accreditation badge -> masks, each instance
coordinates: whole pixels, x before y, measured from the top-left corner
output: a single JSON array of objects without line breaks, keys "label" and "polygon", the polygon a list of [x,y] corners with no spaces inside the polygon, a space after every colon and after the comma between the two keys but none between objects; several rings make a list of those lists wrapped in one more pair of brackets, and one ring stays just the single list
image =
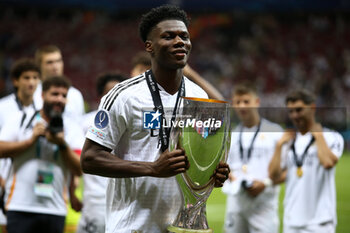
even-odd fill
[{"label": "accreditation badge", "polygon": [[37,174],[36,182],[34,186],[34,191],[37,196],[40,197],[52,198],[54,190],[53,186],[53,182],[54,178],[53,169],[54,167],[52,163],[44,161],[40,161],[39,164],[39,168]]}]

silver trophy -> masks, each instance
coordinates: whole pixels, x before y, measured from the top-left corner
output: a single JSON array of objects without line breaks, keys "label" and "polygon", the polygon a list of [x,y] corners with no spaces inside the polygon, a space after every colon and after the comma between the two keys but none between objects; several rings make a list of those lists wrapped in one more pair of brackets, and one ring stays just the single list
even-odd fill
[{"label": "silver trophy", "polygon": [[168,226],[168,231],[176,233],[185,233],[190,232],[194,233],[214,232],[209,228],[206,216],[206,202],[214,187],[214,178],[212,177],[217,166],[222,161],[226,162],[230,144],[230,114],[229,105],[227,102],[215,100],[185,97],[181,97],[177,110],[175,121],[172,123],[173,127],[170,133],[169,144],[169,152],[180,147],[184,149],[188,158],[190,164],[190,168],[185,173],[177,174],[176,179],[182,194],[182,206],[178,215],[172,225]]}]

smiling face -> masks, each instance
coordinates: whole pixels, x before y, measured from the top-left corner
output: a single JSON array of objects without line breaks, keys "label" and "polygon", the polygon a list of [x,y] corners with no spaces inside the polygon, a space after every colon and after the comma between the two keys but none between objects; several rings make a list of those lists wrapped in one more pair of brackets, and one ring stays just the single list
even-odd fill
[{"label": "smiling face", "polygon": [[189,33],[186,26],[183,21],[177,20],[165,20],[157,24],[150,33],[148,39],[145,43],[146,49],[151,55],[152,58],[156,63],[159,66],[170,69],[176,69],[183,68],[186,64],[192,47],[190,39]]},{"label": "smiling face", "polygon": [[315,114],[315,108],[314,104],[305,104],[302,100],[298,100],[296,101],[291,101],[287,102],[288,113],[289,117],[293,123],[294,125],[299,131],[304,132],[308,131]]}]

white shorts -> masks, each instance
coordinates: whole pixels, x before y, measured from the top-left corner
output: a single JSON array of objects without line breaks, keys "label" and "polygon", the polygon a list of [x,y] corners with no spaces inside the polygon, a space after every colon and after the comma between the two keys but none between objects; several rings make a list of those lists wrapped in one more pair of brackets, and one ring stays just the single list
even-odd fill
[{"label": "white shorts", "polygon": [[88,207],[89,206],[84,205],[81,216],[78,226],[77,231],[77,233],[104,233],[105,231],[105,213],[106,215],[105,205],[96,205]]},{"label": "white shorts", "polygon": [[224,227],[225,229],[224,233],[277,233],[279,229],[279,221],[277,207],[270,204],[264,203],[260,203],[257,205],[245,205],[245,203],[240,203],[237,198],[228,195],[227,200],[226,214]]},{"label": "white shorts", "polygon": [[335,224],[331,221],[321,224],[319,224],[309,225],[301,227],[294,227],[286,225],[284,225],[283,233],[335,233]]}]

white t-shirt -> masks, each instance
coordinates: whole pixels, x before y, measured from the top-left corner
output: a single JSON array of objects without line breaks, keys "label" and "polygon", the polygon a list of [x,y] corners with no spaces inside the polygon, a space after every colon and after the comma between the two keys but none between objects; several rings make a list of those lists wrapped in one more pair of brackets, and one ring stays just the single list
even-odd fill
[{"label": "white t-shirt", "polygon": [[11,119],[11,118],[13,114],[18,114],[16,113],[21,112],[26,115],[23,119],[23,124],[25,124],[25,122],[29,121],[30,116],[32,116],[35,111],[41,108],[41,104],[34,101],[34,103],[29,105],[30,106],[22,106],[16,99],[16,95],[13,93],[9,95],[0,99],[0,110],[1,108],[0,115],[0,130],[5,123],[7,119]]},{"label": "white t-shirt", "polygon": [[[88,210],[89,210],[86,214],[91,215],[91,210],[95,207],[101,208],[101,206],[105,206],[106,204],[106,198],[105,200],[107,186],[108,182],[108,178],[100,176],[87,174],[83,174],[84,185],[83,198],[83,214],[85,214],[85,213],[84,208]],[[83,129],[85,133],[86,133],[88,129],[92,124],[93,126],[95,116],[98,111],[96,110],[83,115]]]},{"label": "white t-shirt", "polygon": [[[274,153],[276,143],[282,137],[283,130],[279,125],[262,118],[260,129],[253,144],[250,158],[247,163],[247,157],[248,151],[255,133],[257,130],[258,126],[250,127],[252,128],[243,127],[242,132],[242,144],[244,159],[242,162],[240,151],[240,145],[239,141],[240,135],[241,125],[237,126],[231,135],[231,145],[229,153],[228,161],[231,171],[236,179],[232,182],[228,180],[224,183],[223,191],[228,194],[234,196],[239,199],[238,208],[245,209],[253,203],[262,203],[277,207],[279,190],[279,186],[266,187],[260,195],[253,199],[244,191],[241,184],[243,180],[249,181],[258,180],[262,181],[266,178],[268,178],[268,167],[271,159]],[[246,173],[243,169],[243,165],[246,165]]]},{"label": "white t-shirt", "polygon": [[[106,112],[109,119],[100,118],[102,124],[97,129],[96,124],[88,130],[87,137],[88,138],[108,148],[112,149],[112,153],[124,160],[153,162],[159,157],[160,153],[158,146],[158,136],[151,136],[151,130],[147,129],[143,129],[143,110],[148,109],[153,109],[154,105],[151,94],[143,73],[143,75],[125,81],[115,86],[107,95],[102,98],[99,109]],[[109,180],[107,192],[107,197],[106,232],[111,233],[129,233],[135,230],[154,233],[166,231],[166,227],[173,222],[181,206],[181,195],[177,185],[175,177],[167,178],[141,177],[137,178],[118,178]],[[186,78],[185,79],[186,96],[207,98],[207,94],[198,86]],[[175,105],[177,94],[171,95],[158,85],[160,91],[160,95],[164,108],[173,108]]]},{"label": "white t-shirt", "polygon": [[[20,113],[22,114],[22,118],[21,121],[23,120],[22,124],[24,125],[31,119],[29,119],[34,113],[36,109],[36,107],[35,103],[31,104],[28,106],[23,106],[16,100],[16,96],[14,92],[11,94],[6,96],[0,99],[0,131],[9,119],[12,119],[13,115],[16,115]],[[11,167],[11,159],[9,158],[2,158],[4,159],[0,159],[0,177],[2,177],[5,181],[7,180],[9,175],[9,171]],[[0,211],[0,224],[6,224],[6,219],[4,215]]]},{"label": "white t-shirt", "polygon": [[[286,186],[286,190],[284,202],[284,224],[296,227],[323,223],[331,220],[336,225],[336,201],[335,178],[335,168],[326,170],[321,164],[317,155],[317,150],[315,141],[310,147],[305,158],[302,168],[304,174],[299,178],[297,175],[297,167],[295,163],[292,150],[290,148],[290,144],[286,145],[282,148],[282,168],[287,168]],[[323,134],[327,144],[333,153],[339,158],[342,154],[344,145],[344,141],[341,135],[337,132],[324,129]],[[296,153],[300,158],[311,139],[313,135],[309,132],[303,135],[297,132],[295,144],[295,149]]]},{"label": "white t-shirt", "polygon": [[[71,86],[68,91],[67,96],[67,101],[64,112],[64,115],[76,121],[76,122],[80,122],[80,121],[82,117],[85,112],[83,96],[79,90],[72,86]],[[34,94],[34,99],[35,103],[38,107],[36,108],[41,109],[43,104],[42,95],[42,83],[39,83],[39,84]]]},{"label": "white t-shirt", "polygon": [[[6,208],[11,211],[20,211],[36,213],[50,214],[64,216],[66,215],[66,201],[68,196],[67,192],[69,179],[69,170],[65,165],[57,146],[47,141],[44,137],[40,137],[31,147],[20,155],[14,156],[9,178],[6,184]],[[20,122],[22,114],[13,115],[13,117],[9,123],[4,125],[3,129],[0,133],[0,140],[7,141],[20,141],[28,139],[32,136],[32,127],[38,122],[46,123],[40,116],[40,114],[36,114],[29,128],[24,127],[20,128]],[[72,150],[81,150],[84,141],[84,137],[80,127],[68,118],[64,118],[64,124],[65,140],[69,145]],[[43,177],[47,177],[51,182],[53,189],[41,189],[36,185],[36,181]]]}]

